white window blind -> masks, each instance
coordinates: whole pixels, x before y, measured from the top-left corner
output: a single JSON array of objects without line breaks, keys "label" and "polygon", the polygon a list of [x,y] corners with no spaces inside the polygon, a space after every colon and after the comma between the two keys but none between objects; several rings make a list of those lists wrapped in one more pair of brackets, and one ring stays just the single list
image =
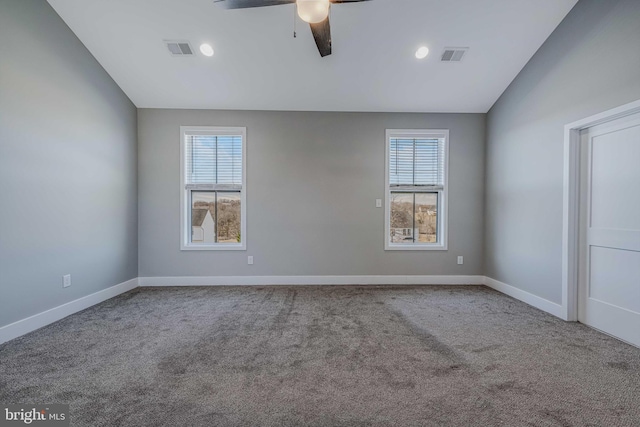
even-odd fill
[{"label": "white window blind", "polygon": [[238,191],[242,190],[242,150],[242,135],[195,135],[185,134],[185,156],[186,168],[185,185],[186,189],[217,190],[225,190]]},{"label": "white window blind", "polygon": [[391,137],[389,141],[389,186],[392,191],[431,191],[444,189],[445,182],[445,138],[425,138]]}]

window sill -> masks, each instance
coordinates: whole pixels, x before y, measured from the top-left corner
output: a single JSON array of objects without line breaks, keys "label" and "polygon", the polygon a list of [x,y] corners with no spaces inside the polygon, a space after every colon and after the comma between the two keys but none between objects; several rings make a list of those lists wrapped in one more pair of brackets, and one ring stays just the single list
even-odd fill
[{"label": "window sill", "polygon": [[181,251],[246,251],[246,244],[229,244],[207,245],[195,245],[191,244],[181,246]]},{"label": "window sill", "polygon": [[444,244],[397,244],[385,243],[385,251],[392,251],[396,250],[401,251],[446,251],[448,247]]}]

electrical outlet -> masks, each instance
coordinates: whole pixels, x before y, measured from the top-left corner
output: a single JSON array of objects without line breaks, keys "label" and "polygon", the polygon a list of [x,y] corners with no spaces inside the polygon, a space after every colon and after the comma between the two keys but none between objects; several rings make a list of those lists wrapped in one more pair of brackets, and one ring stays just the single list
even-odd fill
[{"label": "electrical outlet", "polygon": [[382,199],[376,199],[376,208],[381,208],[382,206]]},{"label": "electrical outlet", "polygon": [[463,256],[458,256],[457,259],[457,264],[459,265],[463,265]]},{"label": "electrical outlet", "polygon": [[63,288],[65,288],[71,286],[71,275],[69,274],[63,276]]},{"label": "electrical outlet", "polygon": [[254,263],[254,261],[253,256],[248,256],[248,263],[249,265],[253,265]]}]

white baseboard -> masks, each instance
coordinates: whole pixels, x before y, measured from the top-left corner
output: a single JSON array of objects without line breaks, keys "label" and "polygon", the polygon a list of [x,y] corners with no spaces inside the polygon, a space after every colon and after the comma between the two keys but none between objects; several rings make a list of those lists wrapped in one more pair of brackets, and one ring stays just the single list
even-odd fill
[{"label": "white baseboard", "polygon": [[177,277],[139,277],[139,286],[226,286],[285,285],[479,285],[484,284],[484,277],[476,275],[461,276],[447,275],[348,275],[344,276],[217,276],[199,277],[195,276]]},{"label": "white baseboard", "polygon": [[563,319],[563,308],[561,305],[545,299],[515,287],[496,280],[489,277],[485,277],[484,284],[489,287],[495,290],[505,294],[555,316]]},{"label": "white baseboard", "polygon": [[63,318],[133,289],[138,288],[138,277],[72,301],[53,308],[2,327],[0,327],[0,344],[28,333],[57,321]]}]

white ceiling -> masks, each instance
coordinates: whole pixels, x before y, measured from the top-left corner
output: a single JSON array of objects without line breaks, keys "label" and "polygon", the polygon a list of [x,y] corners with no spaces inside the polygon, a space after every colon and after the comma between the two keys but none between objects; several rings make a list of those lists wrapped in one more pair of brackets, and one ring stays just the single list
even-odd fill
[{"label": "white ceiling", "polygon": [[[373,0],[369,2],[333,5],[331,14],[333,55],[323,58],[319,56],[307,24],[297,19],[298,38],[293,38],[294,6],[289,5],[227,11],[209,0],[47,0],[135,104],[139,108],[195,108],[329,111],[486,112],[578,0]],[[172,57],[163,43],[164,39],[190,40],[195,49],[204,41],[213,45],[216,54],[210,58],[199,54],[190,58]],[[443,47],[470,47],[463,63],[441,63],[439,59]],[[414,57],[415,50],[424,43],[432,52],[422,62]]]}]

